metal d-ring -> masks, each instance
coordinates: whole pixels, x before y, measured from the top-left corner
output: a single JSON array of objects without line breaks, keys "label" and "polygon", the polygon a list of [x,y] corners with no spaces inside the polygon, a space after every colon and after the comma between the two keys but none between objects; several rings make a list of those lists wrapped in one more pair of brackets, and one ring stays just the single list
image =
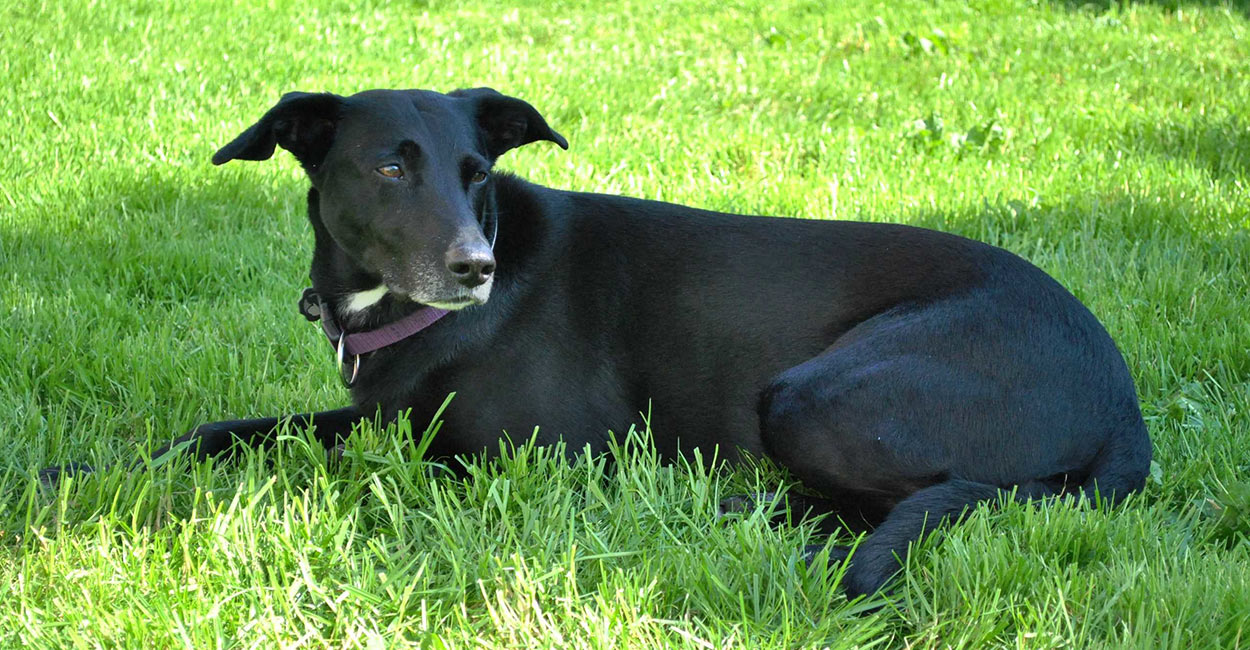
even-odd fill
[{"label": "metal d-ring", "polygon": [[340,333],[336,348],[336,356],[341,379],[347,388],[351,388],[355,383],[357,379],[360,365],[360,355],[353,355],[353,360],[352,369],[349,377],[346,371],[345,356],[345,345],[346,333]]}]

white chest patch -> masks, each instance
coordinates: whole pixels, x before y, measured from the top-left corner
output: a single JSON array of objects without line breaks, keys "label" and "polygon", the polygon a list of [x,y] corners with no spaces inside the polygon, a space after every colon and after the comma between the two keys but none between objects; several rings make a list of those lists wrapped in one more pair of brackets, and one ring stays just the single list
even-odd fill
[{"label": "white chest patch", "polygon": [[375,288],[346,295],[344,304],[346,312],[351,313],[362,311],[375,304],[380,301],[387,292],[387,287],[384,285],[380,285]]}]

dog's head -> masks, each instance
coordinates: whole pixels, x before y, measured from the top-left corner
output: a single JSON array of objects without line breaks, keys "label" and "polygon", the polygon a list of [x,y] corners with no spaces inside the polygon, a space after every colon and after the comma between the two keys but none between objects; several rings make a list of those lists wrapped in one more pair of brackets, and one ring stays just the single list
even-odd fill
[{"label": "dog's head", "polygon": [[487,205],[493,163],[507,150],[542,139],[567,148],[566,140],[549,127],[542,116],[529,103],[482,88],[442,94],[423,90],[373,90],[346,97],[330,94],[288,93],[256,123],[212,156],[214,165],[236,159],[267,160],[278,146],[290,151],[302,164],[318,194],[320,221],[335,243],[361,270],[380,278],[386,290],[424,304],[453,309],[487,301],[496,264],[492,251],[493,222]]}]

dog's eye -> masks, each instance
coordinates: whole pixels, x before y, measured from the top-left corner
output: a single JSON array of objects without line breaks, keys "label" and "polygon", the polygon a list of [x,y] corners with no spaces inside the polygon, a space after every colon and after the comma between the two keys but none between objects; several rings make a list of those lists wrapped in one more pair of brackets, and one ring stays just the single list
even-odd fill
[{"label": "dog's eye", "polygon": [[390,164],[379,167],[374,171],[386,177],[396,179],[404,177],[403,170],[402,170],[399,165],[393,164]]},{"label": "dog's eye", "polygon": [[479,184],[483,182],[488,178],[488,174],[483,171],[479,171],[474,173],[471,177],[471,182],[475,184]]}]

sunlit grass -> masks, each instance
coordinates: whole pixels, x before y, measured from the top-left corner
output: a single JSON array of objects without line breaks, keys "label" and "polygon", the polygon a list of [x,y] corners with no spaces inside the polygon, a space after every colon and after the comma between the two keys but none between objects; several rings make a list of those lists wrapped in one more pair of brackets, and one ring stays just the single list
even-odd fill
[{"label": "sunlit grass", "polygon": [[[0,4],[0,333],[0,645],[242,646],[678,646],[1233,647],[1250,645],[1250,311],[1245,291],[1250,273],[1250,20],[1244,6],[1204,2],[861,2],[575,3],[118,3],[112,1]],[[298,166],[284,154],[265,164],[212,167],[207,159],[287,91],[485,85],[528,99],[572,144],[568,153],[540,144],[509,154],[504,167],[547,186],[658,198],[724,211],[910,223],[971,236],[1018,252],[1061,280],[1102,319],[1129,360],[1156,446],[1148,490],[1117,511],[1009,505],[985,510],[912,557],[892,601],[874,614],[840,596],[838,570],[806,569],[798,553],[811,531],[769,528],[763,510],[717,523],[713,510],[722,495],[776,488],[786,478],[767,462],[725,473],[657,464],[641,433],[618,432],[616,461],[519,445],[495,463],[470,462],[470,480],[457,482],[419,458],[417,443],[432,414],[354,436],[343,459],[331,462],[297,430],[270,452],[250,452],[228,467],[175,460],[132,475],[111,469],[43,494],[32,477],[37,468],[74,459],[100,465],[132,460],[201,421],[330,408],[347,402],[317,333],[294,310],[311,251]]]}]

